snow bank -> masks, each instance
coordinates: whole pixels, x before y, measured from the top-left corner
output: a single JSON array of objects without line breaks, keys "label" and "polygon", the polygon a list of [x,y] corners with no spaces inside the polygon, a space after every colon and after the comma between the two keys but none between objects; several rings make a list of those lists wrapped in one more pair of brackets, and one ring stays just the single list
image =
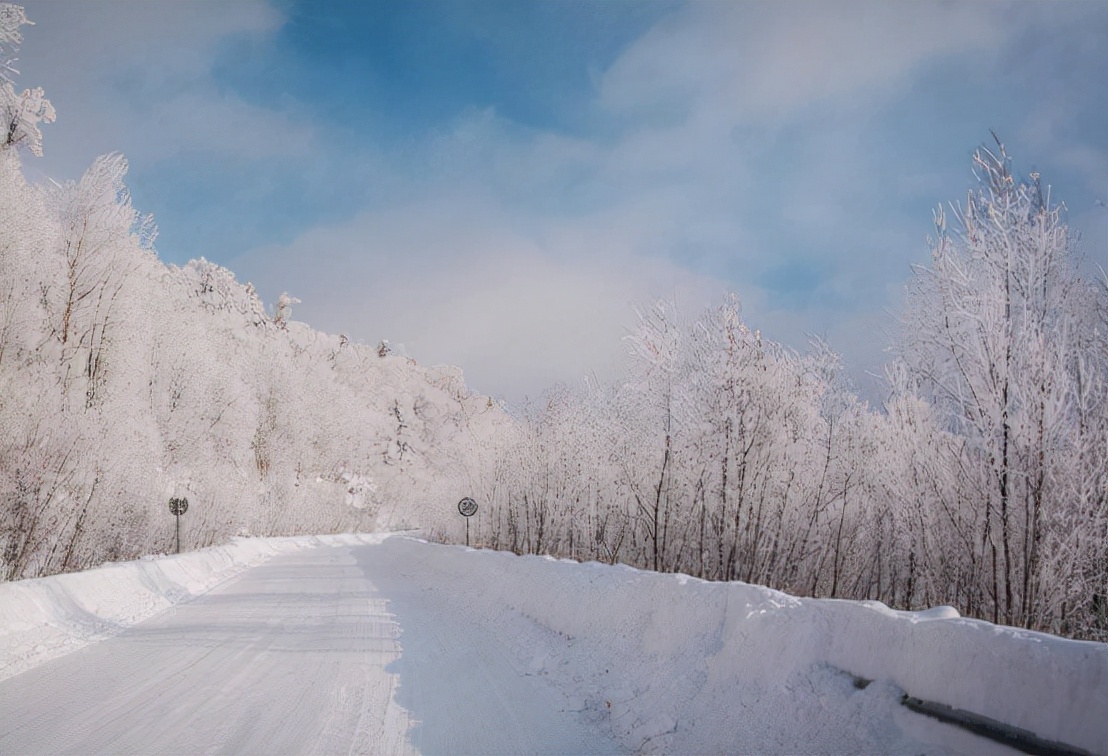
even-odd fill
[{"label": "snow bank", "polygon": [[[274,556],[323,545],[349,546],[397,618],[401,653],[420,654],[418,623],[433,625],[445,616],[465,617],[465,631],[484,634],[522,676],[543,676],[563,697],[565,709],[604,725],[630,750],[681,753],[878,752],[882,753],[987,752],[990,744],[904,709],[899,703],[903,694],[963,709],[1093,753],[1108,753],[1108,645],[1075,641],[964,619],[945,606],[917,613],[897,612],[877,603],[800,599],[769,589],[738,583],[711,583],[680,575],[657,574],[629,568],[429,544],[411,538],[378,535],[248,539],[194,553],[112,565],[82,573],[0,585],[0,680],[74,649],[208,590],[241,571]],[[467,669],[464,634],[450,648],[460,669]],[[415,697],[410,702],[415,717],[434,717]],[[438,645],[421,653],[446,654]]]},{"label": "snow bank", "polygon": [[126,627],[209,590],[233,576],[276,555],[327,544],[376,542],[381,536],[344,536],[277,538],[237,538],[229,544],[178,555],[156,557],[130,562],[109,564],[93,570],[0,584],[0,681],[43,662],[109,636]]},{"label": "snow bank", "polygon": [[[1108,645],[1073,641],[962,618],[949,606],[916,613],[894,611],[877,602],[800,599],[770,589],[739,583],[712,583],[681,575],[649,573],[631,568],[429,545],[398,538],[382,543],[390,569],[424,573],[443,603],[458,602],[458,611],[495,618],[484,630],[501,636],[504,648],[515,649],[524,673],[547,675],[553,684],[580,698],[580,709],[609,719],[617,735],[632,749],[671,752],[915,752],[940,728],[958,738],[960,732],[906,711],[899,703],[903,693],[970,711],[1052,740],[1098,753],[1108,753]],[[503,619],[505,606],[550,632],[547,647],[535,646],[533,631],[516,629]],[[953,750],[976,750],[990,744],[969,740]]]}]

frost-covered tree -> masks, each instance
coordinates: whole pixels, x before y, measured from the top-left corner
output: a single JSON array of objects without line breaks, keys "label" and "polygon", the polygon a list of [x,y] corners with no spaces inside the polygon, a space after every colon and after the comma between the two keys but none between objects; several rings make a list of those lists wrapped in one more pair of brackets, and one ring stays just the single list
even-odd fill
[{"label": "frost-covered tree", "polygon": [[12,84],[3,81],[0,85],[0,126],[4,127],[3,148],[23,147],[37,157],[42,157],[42,134],[38,124],[53,122],[56,118],[56,113],[50,101],[45,98],[43,89],[39,87],[24,90],[17,94]]},{"label": "frost-covered tree", "polygon": [[973,158],[979,187],[970,192],[964,205],[936,215],[938,232],[929,266],[917,268],[908,292],[899,357],[949,423],[948,429],[966,441],[956,460],[963,470],[964,497],[974,506],[972,562],[979,592],[973,603],[988,608],[993,621],[1054,629],[1092,600],[1076,563],[1096,553],[1097,526],[1105,507],[1103,430],[1108,406],[1108,333],[1090,319],[1104,293],[1080,275],[1074,240],[1057,205],[1036,173],[1022,181],[1012,172],[1010,159],[998,139],[994,149],[980,148]]},{"label": "frost-covered tree", "polygon": [[0,79],[11,82],[18,73],[14,66],[17,61],[17,54],[23,39],[20,27],[32,24],[27,18],[23,7],[8,3],[0,3]]},{"label": "frost-covered tree", "polygon": [[634,434],[622,451],[627,467],[627,480],[634,497],[638,522],[646,538],[648,564],[655,570],[663,569],[668,565],[671,522],[685,482],[675,471],[676,442],[685,390],[684,373],[687,352],[685,335],[673,302],[658,301],[648,310],[639,312],[639,323],[627,340],[638,369],[620,397],[629,426],[636,420],[646,420],[645,434]]},{"label": "frost-covered tree", "polygon": [[498,499],[496,544],[522,551],[540,550],[685,572],[712,579],[745,579],[803,592],[871,597],[893,587],[856,554],[869,543],[863,538],[874,512],[872,472],[863,462],[871,452],[868,411],[842,384],[839,359],[823,346],[804,356],[762,338],[744,325],[735,297],[692,320],[683,320],[672,302],[658,302],[640,313],[639,324],[628,338],[631,357],[626,378],[609,387],[591,385],[581,392],[559,387],[528,415],[519,435],[511,441],[498,473],[510,495]]},{"label": "frost-covered tree", "polygon": [[230,271],[200,260],[179,269],[162,265],[148,247],[148,227],[135,212],[122,182],[123,159],[104,157],[79,182],[44,189],[26,184],[15,153],[0,154],[0,428],[0,579],[31,577],[166,549],[173,527],[164,507],[169,496],[186,495],[192,503],[182,532],[187,549],[207,545],[237,534],[292,534],[420,525],[439,533],[455,523],[445,505],[477,477],[468,449],[484,444],[503,413],[486,398],[471,395],[457,370],[426,370],[409,360],[379,359],[375,348],[321,334],[295,321],[275,329],[251,286],[237,283]]},{"label": "frost-covered tree", "polygon": [[151,217],[140,216],[133,207],[123,179],[127,171],[127,161],[118,153],[97,158],[79,181],[52,185],[47,193],[48,205],[58,218],[60,232],[56,242],[58,248],[51,257],[55,276],[41,283],[41,298],[47,310],[52,340],[65,368],[64,383],[66,393],[74,385],[81,385],[86,408],[95,405],[107,378],[108,349],[115,325],[120,321],[119,302],[123,289],[142,257],[141,249],[149,249],[157,233]]},{"label": "frost-covered tree", "polygon": [[274,320],[280,327],[285,327],[292,316],[292,305],[300,303],[300,300],[291,296],[286,292],[282,292],[277,301],[275,312]]},{"label": "frost-covered tree", "polygon": [[42,138],[40,124],[53,122],[56,117],[55,110],[41,88],[30,88],[17,93],[13,77],[19,73],[14,67],[17,52],[23,40],[20,27],[32,23],[27,19],[23,7],[3,2],[0,6],[0,127],[4,128],[0,149],[6,150],[15,147],[23,147],[36,156],[42,157]]},{"label": "frost-covered tree", "polygon": [[554,389],[515,417],[467,388],[460,370],[391,356],[388,341],[371,347],[291,321],[293,298],[283,293],[271,318],[251,285],[203,258],[180,268],[163,265],[152,251],[154,225],[131,207],[121,155],[100,157],[79,181],[42,188],[25,182],[16,144],[37,152],[50,108],[39,92],[17,97],[10,77],[25,15],[17,6],[0,5],[0,115],[7,113],[8,141],[0,146],[0,525],[0,580],[32,577],[161,550],[171,542],[168,496],[188,496],[185,546],[200,547],[234,536],[420,527],[434,537],[458,541],[466,531],[454,505],[463,494],[479,500],[472,536],[483,545],[755,582],[803,594],[879,600],[904,609],[946,603],[970,615],[1088,638],[1108,638],[1108,284],[1082,276],[1064,216],[1036,175],[1017,180],[1002,146],[976,153],[979,185],[963,206],[941,214],[930,265],[915,270],[883,413],[857,399],[833,350],[816,340],[804,354],[775,343],[746,326],[736,297],[686,319],[670,301],[645,308],[627,342],[631,354],[622,379]]},{"label": "frost-covered tree", "polygon": [[558,387],[527,411],[513,434],[504,437],[484,495],[492,510],[490,527],[478,535],[492,547],[601,559],[719,579],[757,582],[800,594],[879,600],[904,609],[950,603],[970,615],[1083,637],[1108,637],[1108,316],[1108,284],[1082,278],[1062,212],[1036,176],[1019,183],[1001,146],[976,154],[980,186],[954,214],[954,229],[942,214],[931,266],[918,269],[911,285],[898,357],[887,369],[891,394],[882,411],[873,411],[853,392],[837,354],[817,340],[804,355],[772,342],[746,326],[735,298],[686,320],[669,301],[644,309],[628,340],[631,356],[625,377],[607,386]]},{"label": "frost-covered tree", "polygon": [[[445,534],[456,521],[449,509],[486,463],[468,450],[489,446],[489,436],[507,423],[498,406],[469,392],[456,368],[425,369],[411,360],[380,359],[375,348],[319,333],[289,319],[292,297],[281,297],[277,328],[251,285],[238,283],[230,271],[201,259],[180,268],[163,265],[153,252],[153,221],[135,211],[124,181],[127,163],[119,154],[98,158],[79,181],[33,186],[22,176],[21,150],[0,149],[0,468],[0,580],[33,577],[163,550],[171,543],[172,522],[165,505],[170,496],[187,496],[191,503],[182,532],[185,548],[202,547],[244,532],[257,535],[332,532],[408,526]],[[0,56],[7,86],[24,14],[19,8],[0,4]],[[37,144],[37,132],[16,132],[12,144]]]}]

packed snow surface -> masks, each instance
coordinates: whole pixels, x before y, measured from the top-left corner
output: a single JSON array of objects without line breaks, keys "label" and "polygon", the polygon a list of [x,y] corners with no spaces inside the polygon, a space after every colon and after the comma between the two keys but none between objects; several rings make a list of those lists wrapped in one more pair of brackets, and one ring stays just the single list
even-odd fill
[{"label": "packed snow surface", "polygon": [[434,545],[404,536],[333,536],[312,538],[247,539],[192,554],[111,565],[88,572],[0,585],[0,753],[75,752],[465,752],[469,753],[770,752],[1003,753],[1002,747],[900,707],[902,693],[965,709],[1094,753],[1108,753],[1108,645],[1070,641],[961,618],[949,607],[916,613],[894,612],[880,604],[802,599],[742,583],[716,583],[625,568]]}]

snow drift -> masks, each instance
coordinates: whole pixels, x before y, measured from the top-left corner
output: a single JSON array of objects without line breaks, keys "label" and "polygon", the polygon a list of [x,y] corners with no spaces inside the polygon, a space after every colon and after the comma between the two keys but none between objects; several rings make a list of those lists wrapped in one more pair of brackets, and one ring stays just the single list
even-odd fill
[{"label": "snow drift", "polygon": [[[796,598],[774,590],[741,583],[721,583],[618,566],[415,543],[396,537],[378,547],[390,573],[418,575],[444,609],[490,619],[482,629],[499,637],[506,649],[517,649],[525,673],[546,675],[585,711],[609,720],[617,736],[631,749],[679,753],[760,752],[914,752],[939,729],[957,731],[907,711],[899,703],[903,693],[966,710],[1096,754],[1108,752],[1108,645],[1070,640],[959,617],[949,606],[922,612],[892,611],[880,603]],[[546,633],[520,630],[504,617],[505,606]],[[975,739],[955,742],[955,750],[988,748],[989,742]],[[389,577],[373,578],[386,596],[390,593]],[[392,609],[404,628],[403,605]],[[857,677],[873,682],[860,690]]]}]

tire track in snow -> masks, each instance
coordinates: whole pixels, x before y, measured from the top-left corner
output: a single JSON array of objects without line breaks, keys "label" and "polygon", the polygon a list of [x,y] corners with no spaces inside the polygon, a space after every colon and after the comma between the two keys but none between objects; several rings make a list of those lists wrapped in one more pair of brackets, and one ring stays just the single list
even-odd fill
[{"label": "tire track in snow", "polygon": [[232,753],[253,752],[408,753],[409,716],[392,701],[396,678],[384,670],[397,656],[396,630],[383,601],[344,546],[323,546],[271,560],[206,594],[98,643],[0,682],[0,753]]},{"label": "tire track in snow", "polygon": [[442,586],[427,585],[427,573],[400,574],[394,553],[377,545],[326,544],[268,560],[205,594],[104,640],[0,682],[0,754],[73,753],[442,753],[621,753],[604,724],[588,717],[543,675],[551,641],[535,623],[506,607],[502,615],[467,611],[465,595],[448,599]]}]

